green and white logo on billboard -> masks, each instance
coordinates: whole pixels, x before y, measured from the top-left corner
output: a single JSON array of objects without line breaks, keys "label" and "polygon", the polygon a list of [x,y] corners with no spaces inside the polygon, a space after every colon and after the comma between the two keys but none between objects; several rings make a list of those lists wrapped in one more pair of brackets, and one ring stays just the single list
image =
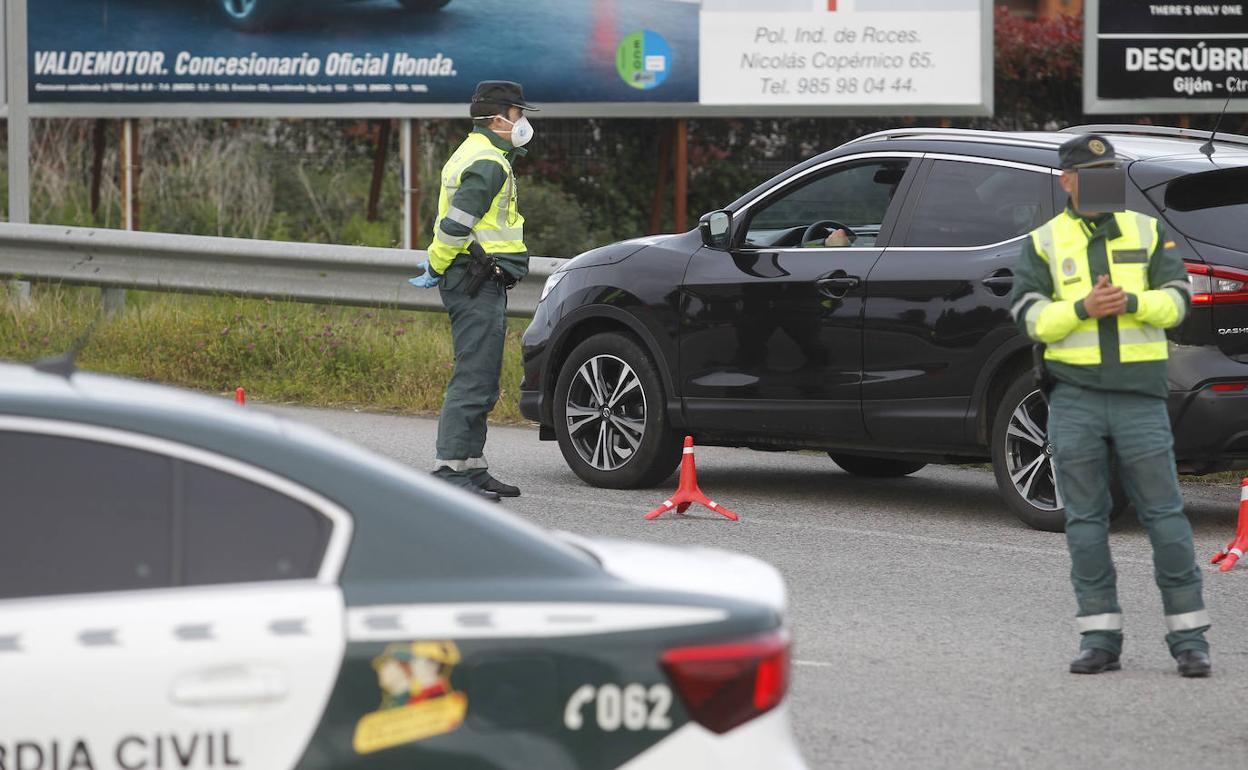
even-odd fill
[{"label": "green and white logo on billboard", "polygon": [[633,88],[644,90],[652,89],[662,84],[670,72],[672,60],[671,48],[663,35],[643,29],[628,35],[621,41],[616,54],[616,64],[620,77]]}]

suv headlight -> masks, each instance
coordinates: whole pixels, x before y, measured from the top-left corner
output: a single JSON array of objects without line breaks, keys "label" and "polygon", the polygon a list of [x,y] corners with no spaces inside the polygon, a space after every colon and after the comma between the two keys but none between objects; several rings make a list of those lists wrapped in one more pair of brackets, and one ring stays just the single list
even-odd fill
[{"label": "suv headlight", "polygon": [[545,283],[539,298],[539,303],[545,300],[547,297],[567,274],[566,270],[559,270],[549,276]]}]

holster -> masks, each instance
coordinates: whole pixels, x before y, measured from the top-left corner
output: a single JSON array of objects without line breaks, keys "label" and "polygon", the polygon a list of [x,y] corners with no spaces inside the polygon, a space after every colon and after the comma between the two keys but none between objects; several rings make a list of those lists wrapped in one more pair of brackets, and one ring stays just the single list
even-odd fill
[{"label": "holster", "polygon": [[1032,349],[1033,361],[1033,375],[1035,384],[1047,401],[1055,386],[1056,382],[1046,365],[1045,356],[1046,344],[1035,344]]},{"label": "holster", "polygon": [[463,287],[465,294],[474,298],[478,295],[485,281],[493,279],[497,269],[497,260],[486,253],[479,243],[472,241],[468,247],[468,262]]}]

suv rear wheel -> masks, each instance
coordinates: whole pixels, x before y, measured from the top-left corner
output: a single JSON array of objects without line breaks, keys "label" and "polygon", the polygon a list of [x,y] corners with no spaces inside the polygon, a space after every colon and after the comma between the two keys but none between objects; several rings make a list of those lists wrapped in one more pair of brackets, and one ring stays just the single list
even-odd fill
[{"label": "suv rear wheel", "polygon": [[669,428],[660,376],[646,352],[635,339],[620,333],[602,333],[589,338],[577,346],[561,365],[554,393],[554,429],[564,459],[577,476],[593,486],[618,489],[653,486],[668,477],[681,459],[682,439]]},{"label": "suv rear wheel", "polygon": [[[1055,482],[1052,448],[1047,436],[1048,404],[1034,382],[1031,370],[1027,369],[1017,377],[1006,391],[998,405],[992,431],[991,452],[993,469],[1001,495],[1014,514],[1032,528],[1051,532],[1063,532],[1065,525],[1064,504]],[[1120,515],[1129,505],[1120,483],[1116,479],[1111,488],[1113,503],[1111,519]]]},{"label": "suv rear wheel", "polygon": [[892,478],[905,476],[914,473],[926,466],[926,463],[894,459],[877,458],[828,452],[831,459],[841,468],[851,474],[875,478]]}]

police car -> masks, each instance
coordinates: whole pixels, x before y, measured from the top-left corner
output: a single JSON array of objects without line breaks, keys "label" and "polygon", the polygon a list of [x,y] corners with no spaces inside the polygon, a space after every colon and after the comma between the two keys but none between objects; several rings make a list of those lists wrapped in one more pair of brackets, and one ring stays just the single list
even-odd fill
[{"label": "police car", "polygon": [[228,768],[771,768],[802,768],[786,712],[790,643],[785,624],[785,587],[776,570],[752,558],[706,549],[675,549],[549,533],[422,474],[273,414],[178,390],[74,371],[64,363],[0,367],[0,770],[154,770]]}]

